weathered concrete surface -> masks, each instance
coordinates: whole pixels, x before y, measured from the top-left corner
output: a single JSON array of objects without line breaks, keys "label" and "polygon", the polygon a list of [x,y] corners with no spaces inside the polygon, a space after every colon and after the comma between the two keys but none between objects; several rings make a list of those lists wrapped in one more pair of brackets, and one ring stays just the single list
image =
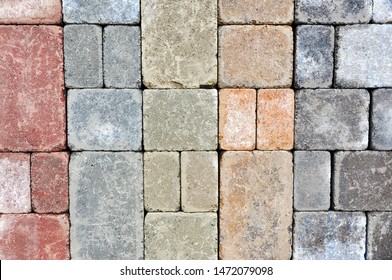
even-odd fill
[{"label": "weathered concrete surface", "polygon": [[379,89],[372,92],[371,125],[371,139],[370,143],[372,148],[378,150],[392,150],[392,89]]},{"label": "weathered concrete surface", "polygon": [[220,255],[220,259],[290,259],[291,255],[293,178],[292,169],[292,154],[288,152],[256,152],[225,152],[222,157],[220,168]]},{"label": "weathered concrete surface", "polygon": [[217,226],[217,213],[183,213],[148,213],[145,220],[145,259],[170,260],[170,259],[185,260],[217,260],[218,241],[217,238],[218,233]]},{"label": "weathered concrete surface", "polygon": [[144,217],[143,200],[143,166],[141,153],[121,152],[113,153],[103,152],[72,153],[70,164],[70,184],[69,189],[70,195],[71,247],[71,258],[76,259],[143,259],[143,221]]},{"label": "weathered concrete surface", "polygon": [[390,0],[373,0],[373,21],[377,23],[392,23],[392,1]]},{"label": "weathered concrete surface", "polygon": [[368,139],[369,123],[368,116],[370,99],[369,94],[366,90],[362,89],[352,90],[348,89],[344,90],[332,89],[321,89],[317,90],[301,90],[296,92],[295,135],[295,148],[301,150],[359,150],[366,149],[368,145]]},{"label": "weathered concrete surface", "polygon": [[392,213],[388,212],[374,213],[368,213],[368,236],[367,259],[374,260],[391,260],[392,258],[391,241],[392,243]]},{"label": "weathered concrete surface", "polygon": [[148,88],[186,88],[213,87],[217,82],[217,0],[141,0],[141,6],[142,20],[141,24],[142,30],[142,59],[143,83]]},{"label": "weathered concrete surface", "polygon": [[298,212],[294,214],[294,247],[293,259],[298,260],[359,260],[364,259],[365,255],[366,237],[366,217],[364,213],[344,212]]}]

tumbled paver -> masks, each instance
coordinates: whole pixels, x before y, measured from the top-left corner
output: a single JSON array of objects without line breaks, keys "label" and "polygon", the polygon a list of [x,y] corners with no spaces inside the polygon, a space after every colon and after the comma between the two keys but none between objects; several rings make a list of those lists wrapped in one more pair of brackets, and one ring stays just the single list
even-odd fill
[{"label": "tumbled paver", "polygon": [[142,59],[143,83],[148,88],[189,88],[212,87],[216,84],[217,78],[217,0],[141,0],[141,7],[142,18],[141,22],[142,32]]},{"label": "tumbled paver", "polygon": [[258,90],[257,95],[257,149],[262,150],[290,150],[293,148],[294,134],[294,91],[290,89],[281,89],[277,90]]},{"label": "tumbled paver", "polygon": [[181,191],[180,180],[180,156],[178,152],[155,152],[151,153],[144,153],[144,206],[147,211],[180,211],[180,195]]},{"label": "tumbled paver", "polygon": [[49,151],[66,149],[64,84],[63,73],[63,55],[62,28],[53,26],[0,26],[0,102],[1,106],[0,115],[0,151]]},{"label": "tumbled paver", "polygon": [[220,248],[220,259],[290,259],[291,255],[292,198],[293,192],[292,154],[288,152],[230,152],[222,154],[220,169]]},{"label": "tumbled paver", "polygon": [[388,87],[392,87],[392,25],[386,24],[382,25],[374,24],[369,25],[357,25],[337,27],[336,75],[336,86],[343,88],[365,88]]},{"label": "tumbled paver", "polygon": [[37,213],[60,213],[68,211],[68,170],[69,154],[66,152],[61,152],[57,153],[34,153],[31,157],[31,183],[32,205],[33,211]]},{"label": "tumbled paver", "polygon": [[187,212],[213,212],[217,211],[218,207],[218,156],[217,152],[194,152],[181,152],[181,197],[182,211]]},{"label": "tumbled paver", "polygon": [[298,212],[294,214],[294,226],[293,259],[298,260],[359,260],[364,259],[366,248],[366,217],[364,213],[344,212]]},{"label": "tumbled paver", "polygon": [[142,135],[142,95],[140,90],[134,89],[125,90],[115,89],[87,89],[83,90],[68,90],[68,144],[71,150],[113,150],[130,150],[137,151],[141,149]]},{"label": "tumbled paver", "polygon": [[218,243],[217,236],[218,232],[217,225],[217,213],[148,213],[145,220],[145,259],[170,260],[170,259],[185,260],[217,260],[217,255]]},{"label": "tumbled paver", "polygon": [[221,149],[226,150],[252,150],[255,148],[256,136],[256,91],[253,89],[223,89],[219,91],[219,144]]},{"label": "tumbled paver", "polygon": [[6,215],[0,215],[0,259],[21,260],[45,260],[49,259],[56,260],[64,260],[69,259],[69,225],[68,216],[63,214],[59,215],[25,214],[10,214]]},{"label": "tumbled paver", "polygon": [[392,1],[390,0],[373,0],[373,21],[377,23],[392,23]]},{"label": "tumbled paver", "polygon": [[392,150],[392,89],[379,89],[372,92],[371,124],[371,139],[370,143],[372,148],[378,150]]},{"label": "tumbled paver", "polygon": [[368,242],[367,253],[367,259],[374,260],[391,260],[392,258],[391,242],[392,238],[392,213],[388,212],[374,213],[368,213],[368,233],[367,238]]},{"label": "tumbled paver", "polygon": [[294,154],[294,208],[298,211],[311,211],[328,210],[330,207],[330,196],[331,188],[330,184],[331,178],[331,157],[329,152],[321,151],[296,151]]},{"label": "tumbled paver", "polygon": [[143,200],[143,166],[141,153],[123,152],[112,153],[108,152],[85,152],[72,154],[70,164],[70,182],[69,189],[70,195],[71,249],[71,259],[143,259],[143,221],[144,217]]},{"label": "tumbled paver", "polygon": [[217,138],[218,123],[217,116],[218,112],[217,101],[217,91],[213,89],[209,90],[201,89],[188,89],[186,90],[176,89],[170,90],[145,90],[143,93],[143,127],[144,149],[148,151],[153,150],[215,150],[217,147]]},{"label": "tumbled paver", "polygon": [[360,152],[339,152],[335,155],[334,178],[334,184],[333,189],[335,209],[339,210],[356,211],[388,211],[392,210],[392,185],[390,181],[392,174],[392,167],[390,163],[392,160],[392,153],[388,152],[374,151],[364,151]]},{"label": "tumbled paver", "polygon": [[368,145],[369,123],[368,116],[370,99],[369,94],[366,90],[362,89],[353,90],[349,89],[344,90],[332,89],[320,89],[318,90],[301,90],[296,92],[295,134],[295,148],[301,150],[362,150],[366,149]]},{"label": "tumbled paver", "polygon": [[293,55],[293,34],[291,26],[223,26],[219,28],[219,88],[235,87],[263,88],[290,87],[292,82]]},{"label": "tumbled paver", "polygon": [[30,184],[30,155],[21,153],[0,153],[0,213],[26,213],[31,211]]}]

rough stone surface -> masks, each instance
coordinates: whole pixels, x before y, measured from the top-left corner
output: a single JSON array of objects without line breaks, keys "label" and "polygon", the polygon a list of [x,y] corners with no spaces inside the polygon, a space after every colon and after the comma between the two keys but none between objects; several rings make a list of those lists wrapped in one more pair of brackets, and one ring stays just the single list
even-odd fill
[{"label": "rough stone surface", "polygon": [[106,87],[121,88],[141,88],[141,49],[140,28],[135,26],[109,26],[104,29],[104,81]]},{"label": "rough stone surface", "polygon": [[368,145],[368,136],[369,126],[368,115],[370,99],[369,94],[366,90],[361,89],[355,90],[319,89],[321,90],[303,90],[296,92],[295,137],[295,145],[296,149],[305,150],[359,150],[366,149]]},{"label": "rough stone surface", "polygon": [[142,133],[142,95],[140,90],[85,89],[87,90],[68,90],[68,142],[70,149],[75,150],[132,150],[137,151],[141,149]]},{"label": "rough stone surface", "polygon": [[292,156],[290,152],[256,152],[225,152],[221,158],[220,187],[220,259],[290,259],[291,255],[292,199],[293,191]]},{"label": "rough stone surface", "polygon": [[142,58],[143,84],[149,88],[198,88],[203,86],[213,87],[217,82],[217,0],[141,0],[142,24]]},{"label": "rough stone surface", "polygon": [[219,30],[219,88],[232,87],[266,88],[285,87],[291,87],[292,80],[293,56],[293,34],[291,26],[222,26]]},{"label": "rough stone surface", "polygon": [[26,213],[31,211],[30,186],[30,154],[14,153],[0,153],[0,213]]},{"label": "rough stone surface", "polygon": [[105,1],[98,0],[63,0],[63,7],[64,21],[67,23],[87,23],[110,24],[137,24],[140,20],[140,0],[103,0]]},{"label": "rough stone surface", "polygon": [[216,212],[218,209],[218,156],[217,152],[211,152],[181,152],[181,194],[182,210],[185,212]]},{"label": "rough stone surface", "polygon": [[217,132],[218,128],[217,119],[218,108],[217,103],[217,91],[200,89],[176,90],[145,90],[143,93],[143,116],[144,150],[216,150],[217,146]]},{"label": "rough stone surface", "polygon": [[152,153],[144,153],[144,206],[147,211],[180,211],[180,195],[181,191],[180,180],[180,156],[178,152],[156,152]]},{"label": "rough stone surface", "polygon": [[226,150],[255,150],[256,132],[256,91],[252,89],[223,89],[219,91],[219,144],[221,149]]},{"label": "rough stone surface", "polygon": [[295,0],[295,14],[296,22],[301,23],[310,23],[333,24],[365,23],[367,23],[371,20],[372,14],[372,0]]},{"label": "rough stone surface", "polygon": [[294,134],[294,91],[290,89],[283,89],[279,90],[258,90],[257,95],[257,149],[264,150],[290,150],[293,148]]},{"label": "rough stone surface", "polygon": [[217,213],[148,213],[145,220],[145,259],[169,260],[173,259],[182,260],[217,260],[217,255],[218,243],[217,236],[218,232],[217,227]]},{"label": "rough stone surface", "polygon": [[293,259],[298,260],[359,260],[364,259],[365,255],[366,237],[366,217],[364,213],[342,212],[298,212],[294,214],[295,223],[294,230]]},{"label": "rough stone surface", "polygon": [[372,148],[378,150],[392,150],[392,89],[379,89],[372,92],[371,126],[371,139],[370,143]]},{"label": "rough stone surface", "polygon": [[377,23],[392,23],[392,0],[373,0],[373,21]]},{"label": "rough stone surface", "polygon": [[336,73],[336,86],[344,88],[363,88],[392,87],[392,25],[385,24],[383,25],[371,24],[373,25],[357,25],[338,27],[337,32]]},{"label": "rough stone surface", "polygon": [[67,87],[72,88],[86,88],[103,87],[102,55],[102,29],[100,26],[92,25],[66,25],[64,28],[64,44],[65,82]]},{"label": "rough stone surface", "polygon": [[339,152],[335,155],[334,178],[334,208],[338,210],[359,211],[388,211],[392,210],[392,184],[391,180],[392,174],[392,167],[390,163],[392,160],[392,153],[388,152],[367,151],[361,152]]},{"label": "rough stone surface", "polygon": [[0,102],[1,106],[0,115],[0,151],[48,151],[65,149],[66,145],[65,118],[65,107],[63,71],[63,59],[62,28],[53,26],[0,26]]},{"label": "rough stone surface", "polygon": [[61,152],[57,153],[34,153],[31,157],[31,182],[32,204],[33,211],[37,213],[60,213],[68,211],[68,168],[69,156],[67,152]]},{"label": "rough stone surface", "polygon": [[334,61],[333,55],[334,51],[334,27],[330,26],[301,25],[296,28],[296,43],[295,66],[295,88],[327,88],[332,86]]},{"label": "rough stone surface", "polygon": [[307,211],[328,210],[330,207],[330,196],[331,188],[330,184],[331,178],[331,157],[329,152],[319,151],[310,152],[306,151],[296,151],[294,154],[294,208],[298,211]]},{"label": "rough stone surface", "polygon": [[392,236],[392,213],[388,212],[382,213],[368,213],[368,236],[367,259],[374,260],[391,260],[392,258],[391,244]]}]

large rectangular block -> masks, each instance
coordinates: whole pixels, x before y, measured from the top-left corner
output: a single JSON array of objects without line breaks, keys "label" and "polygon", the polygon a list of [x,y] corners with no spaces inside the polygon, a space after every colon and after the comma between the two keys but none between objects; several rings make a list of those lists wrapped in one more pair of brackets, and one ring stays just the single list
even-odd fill
[{"label": "large rectangular block", "polygon": [[371,117],[371,138],[370,143],[372,148],[376,150],[392,150],[392,89],[379,89],[372,92],[371,96],[372,100]]},{"label": "large rectangular block", "polygon": [[373,21],[377,23],[392,23],[392,0],[373,0]]},{"label": "large rectangular block", "polygon": [[392,212],[374,212],[368,214],[368,232],[367,259],[374,260],[391,260],[392,258],[391,242],[392,238]]}]

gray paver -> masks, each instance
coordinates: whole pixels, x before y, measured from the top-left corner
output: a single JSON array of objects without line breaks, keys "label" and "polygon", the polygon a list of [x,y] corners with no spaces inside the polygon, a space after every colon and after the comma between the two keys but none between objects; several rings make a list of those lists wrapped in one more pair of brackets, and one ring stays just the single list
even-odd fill
[{"label": "gray paver", "polygon": [[391,242],[392,242],[392,212],[384,212],[378,213],[374,212],[368,214],[368,238],[367,259],[374,260],[391,260],[392,258]]},{"label": "gray paver", "polygon": [[377,23],[392,23],[392,0],[373,0],[373,21]]},{"label": "gray paver", "polygon": [[392,89],[379,89],[372,92],[371,128],[371,148],[378,150],[392,150]]}]

